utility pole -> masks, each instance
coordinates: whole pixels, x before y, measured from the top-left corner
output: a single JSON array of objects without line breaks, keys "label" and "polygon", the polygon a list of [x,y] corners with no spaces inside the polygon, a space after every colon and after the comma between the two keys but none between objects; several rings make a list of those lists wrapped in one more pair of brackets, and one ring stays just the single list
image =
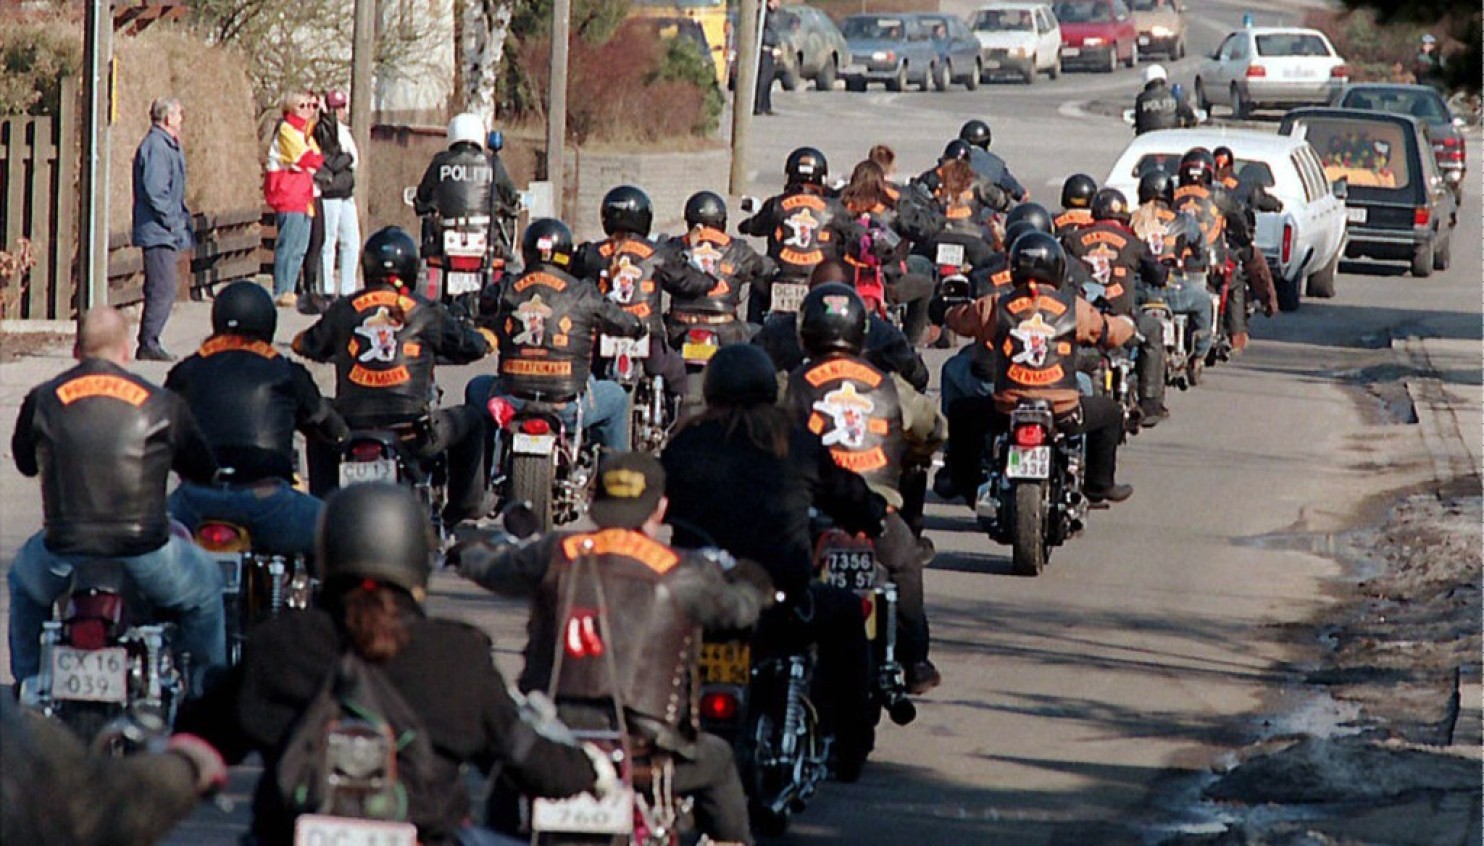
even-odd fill
[{"label": "utility pole", "polygon": [[738,16],[739,31],[737,35],[737,74],[734,88],[731,145],[731,167],[729,181],[729,193],[736,196],[745,192],[748,172],[745,150],[755,103],[761,44],[761,18],[762,10],[760,0],[740,0]]},{"label": "utility pole", "polygon": [[547,133],[547,179],[551,184],[555,213],[560,218],[564,215],[563,182],[568,72],[568,55],[571,7],[570,0],[554,0],[551,31],[552,35]]},{"label": "utility pole", "polygon": [[82,131],[81,217],[79,235],[81,258],[79,267],[84,280],[79,293],[78,322],[91,308],[108,305],[109,166],[111,113],[113,105],[112,43],[113,21],[111,0],[88,0],[85,16],[85,74],[83,82],[84,101]]},{"label": "utility pole", "polygon": [[[361,158],[361,170],[366,170],[366,157],[369,153],[372,116],[372,73],[376,36],[376,3],[372,0],[355,0],[354,7],[351,90],[350,95],[352,137]],[[364,201],[356,205],[361,233],[369,232],[369,204]]]}]

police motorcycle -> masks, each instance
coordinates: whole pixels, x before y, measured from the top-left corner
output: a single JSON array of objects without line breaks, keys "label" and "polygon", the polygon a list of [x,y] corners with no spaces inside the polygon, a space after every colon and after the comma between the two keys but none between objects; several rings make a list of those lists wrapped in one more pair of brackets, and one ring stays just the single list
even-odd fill
[{"label": "police motorcycle", "polygon": [[40,674],[21,681],[20,705],[61,721],[86,743],[97,740],[111,746],[108,751],[122,753],[121,738],[168,733],[183,695],[189,671],[187,658],[174,652],[175,623],[150,621],[158,619],[130,580],[124,567],[111,559],[96,559],[75,564],[68,588],[54,605],[52,619],[42,623]]},{"label": "police motorcycle", "polygon": [[[516,268],[511,246],[516,231],[518,209],[500,208],[495,215],[472,215],[449,218],[433,213],[422,217],[424,261],[420,290],[428,299],[442,303],[459,314],[477,319],[482,309],[481,295],[500,284]],[[416,187],[406,187],[403,194],[404,204],[413,207]]]}]

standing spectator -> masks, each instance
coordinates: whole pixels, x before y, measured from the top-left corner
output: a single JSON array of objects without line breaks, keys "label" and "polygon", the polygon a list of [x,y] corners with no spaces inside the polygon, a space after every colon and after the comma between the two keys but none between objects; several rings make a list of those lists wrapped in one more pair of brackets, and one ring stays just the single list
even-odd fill
[{"label": "standing spectator", "polygon": [[[344,92],[332,89],[325,96],[326,109],[315,131],[315,137],[325,158],[324,167],[315,175],[321,189],[324,222],[324,242],[321,255],[323,287],[328,296],[349,296],[355,292],[360,238],[360,229],[354,197],[355,175],[359,161],[358,152],[346,119],[348,98]],[[340,258],[340,272],[338,289],[334,274],[337,252]]]},{"label": "standing spectator", "polygon": [[323,158],[311,137],[311,121],[317,110],[317,99],[309,92],[299,91],[284,100],[283,115],[276,129],[268,152],[264,188],[265,201],[275,211],[277,228],[274,256],[273,291],[278,306],[294,306],[297,301],[294,290],[309,244],[314,201],[314,172],[322,166]]},{"label": "standing spectator", "polygon": [[177,252],[193,247],[189,212],[185,204],[186,162],[180,142],[183,109],[178,99],[168,97],[155,99],[150,106],[151,128],[138,147],[133,162],[132,243],[144,252],[144,302],[135,357],[141,360],[172,361],[176,358],[161,344],[161,334],[168,319],[177,293]]},{"label": "standing spectator", "polygon": [[775,59],[781,45],[779,0],[767,0],[766,10],[762,30],[754,115],[775,115],[771,101],[771,91],[773,87],[776,73]]},{"label": "standing spectator", "polygon": [[1441,56],[1437,50],[1437,40],[1432,34],[1424,34],[1421,39],[1420,50],[1413,60],[1413,74],[1419,84],[1430,85],[1440,91],[1444,91]]}]

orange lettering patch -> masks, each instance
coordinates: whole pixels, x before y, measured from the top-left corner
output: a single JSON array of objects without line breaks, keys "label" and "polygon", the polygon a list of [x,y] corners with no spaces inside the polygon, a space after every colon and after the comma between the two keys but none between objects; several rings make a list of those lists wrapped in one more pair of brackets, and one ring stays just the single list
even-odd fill
[{"label": "orange lettering patch", "polygon": [[1019,364],[1014,364],[1009,368],[1008,375],[1009,379],[1019,384],[1033,386],[1042,386],[1055,383],[1063,378],[1064,372],[1060,364],[1054,365],[1050,368],[1043,370],[1033,370]]},{"label": "orange lettering patch", "polygon": [[122,377],[107,375],[93,375],[72,379],[56,388],[56,396],[66,406],[78,400],[93,397],[102,397],[118,400],[136,407],[142,406],[149,396],[148,389]]},{"label": "orange lettering patch", "polygon": [[791,210],[796,208],[805,207],[816,209],[823,209],[824,205],[823,201],[813,195],[803,194],[794,194],[784,199],[781,203],[781,207],[786,210]]},{"label": "orange lettering patch", "polygon": [[572,375],[572,363],[568,361],[532,361],[524,359],[506,359],[501,361],[500,369],[503,374],[545,377],[557,377]]},{"label": "orange lettering patch", "polygon": [[269,359],[278,357],[277,351],[269,344],[260,340],[251,339],[236,335],[221,335],[209,339],[199,348],[198,353],[203,358],[227,351],[240,351],[249,352]]},{"label": "orange lettering patch", "polygon": [[830,453],[835,463],[843,468],[859,474],[881,469],[888,465],[888,461],[884,451],[880,446],[869,451],[861,453],[854,453],[841,450],[830,449]]},{"label": "orange lettering patch", "polygon": [[650,257],[655,253],[655,249],[650,245],[641,241],[633,240],[627,240],[623,242],[623,247],[619,252],[638,256],[642,259]]},{"label": "orange lettering patch", "polygon": [[378,290],[364,293],[352,300],[352,304],[357,312],[363,312],[374,308],[400,306],[404,313],[410,313],[416,308],[417,304],[412,298],[400,295],[396,291],[386,290]]},{"label": "orange lettering patch", "polygon": [[813,387],[818,387],[829,382],[846,379],[863,382],[872,387],[878,386],[882,380],[881,374],[866,364],[847,358],[841,358],[825,362],[810,369],[804,375],[805,380]]},{"label": "orange lettering patch", "polygon": [[1109,231],[1091,231],[1081,236],[1079,240],[1082,245],[1087,246],[1103,243],[1114,245],[1120,249],[1127,244],[1129,239],[1117,233]]},{"label": "orange lettering patch", "polygon": [[[716,285],[706,293],[706,297],[713,298],[723,297],[730,292],[730,287],[726,281],[718,281]],[[726,271],[725,266],[722,271]]]},{"label": "orange lettering patch", "polygon": [[1106,288],[1105,293],[1106,298],[1110,300],[1114,299],[1122,295],[1125,290],[1121,284],[1117,283],[1113,283]]},{"label": "orange lettering patch", "polygon": [[515,292],[522,292],[535,285],[539,285],[561,291],[567,287],[567,282],[550,274],[539,272],[534,272],[524,276],[515,283],[514,288]]},{"label": "orange lettering patch", "polygon": [[652,308],[648,302],[623,307],[625,311],[632,314],[642,319],[647,318],[652,314]]},{"label": "orange lettering patch", "polygon": [[635,531],[613,528],[590,534],[574,535],[562,541],[563,554],[570,560],[575,559],[582,554],[585,541],[591,541],[593,555],[616,555],[640,562],[654,571],[663,575],[679,563],[679,555],[667,547]]},{"label": "orange lettering patch", "polygon": [[889,422],[883,418],[869,418],[867,428],[870,433],[880,435],[887,435],[889,432]]},{"label": "orange lettering patch", "polygon": [[821,250],[801,251],[790,248],[782,248],[779,257],[780,261],[793,265],[812,266],[822,261],[824,257]]},{"label": "orange lettering patch", "polygon": [[405,366],[400,366],[384,371],[368,369],[357,363],[352,369],[348,377],[352,383],[365,387],[379,389],[407,383],[410,379],[410,374]]},{"label": "orange lettering patch", "polygon": [[403,344],[403,353],[406,357],[413,358],[421,357],[421,345],[417,342],[410,341]]}]

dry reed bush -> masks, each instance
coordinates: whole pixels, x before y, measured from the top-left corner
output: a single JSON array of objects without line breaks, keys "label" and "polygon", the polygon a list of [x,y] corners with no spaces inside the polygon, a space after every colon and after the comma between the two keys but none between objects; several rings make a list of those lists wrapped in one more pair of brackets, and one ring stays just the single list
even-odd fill
[{"label": "dry reed bush", "polygon": [[36,264],[31,241],[25,238],[19,238],[14,248],[10,251],[0,250],[0,319],[10,319],[19,317],[21,313],[21,301],[28,286],[28,271]]},{"label": "dry reed bush", "polygon": [[23,18],[13,12],[0,11],[0,114],[55,114],[58,107],[61,78],[79,69],[82,62],[82,40],[79,22],[63,15],[32,16]]}]

